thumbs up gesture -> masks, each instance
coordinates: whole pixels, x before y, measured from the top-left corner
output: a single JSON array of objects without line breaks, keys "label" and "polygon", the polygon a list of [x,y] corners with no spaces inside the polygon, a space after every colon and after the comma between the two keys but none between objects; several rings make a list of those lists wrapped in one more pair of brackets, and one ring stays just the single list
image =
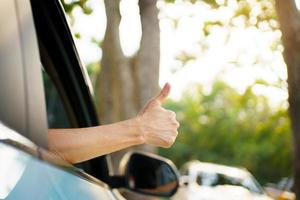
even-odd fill
[{"label": "thumbs up gesture", "polygon": [[145,143],[150,144],[161,147],[166,147],[164,148],[170,147],[174,143],[176,138],[178,134],[177,129],[179,127],[179,123],[177,121],[175,112],[168,110],[164,109],[161,105],[168,95],[169,95],[171,87],[170,84],[166,83],[163,88],[158,95],[149,101],[141,111],[138,115],[137,118],[139,122],[139,126],[145,141]]}]

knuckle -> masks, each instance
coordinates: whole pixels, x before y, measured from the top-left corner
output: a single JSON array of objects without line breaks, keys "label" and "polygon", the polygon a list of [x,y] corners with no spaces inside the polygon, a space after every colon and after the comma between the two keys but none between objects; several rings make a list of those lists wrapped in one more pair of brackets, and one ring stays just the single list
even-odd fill
[{"label": "knuckle", "polygon": [[175,141],[176,137],[175,136],[171,136],[167,138],[164,142],[164,147],[168,148],[172,146]]},{"label": "knuckle", "polygon": [[180,124],[177,120],[176,122],[176,128],[179,128],[180,126]]},{"label": "knuckle", "polygon": [[176,113],[173,111],[168,110],[169,115],[173,117],[176,117]]},{"label": "knuckle", "polygon": [[176,114],[174,112],[170,111],[168,111],[168,118],[173,121],[176,121]]},{"label": "knuckle", "polygon": [[149,101],[148,104],[150,107],[154,108],[161,107],[158,105],[160,105],[158,101],[154,99],[153,99]]},{"label": "knuckle", "polygon": [[176,122],[172,122],[171,124],[173,128],[176,128],[177,124]]},{"label": "knuckle", "polygon": [[168,138],[163,139],[162,143],[162,147],[168,148],[172,145],[170,137],[166,137]]},{"label": "knuckle", "polygon": [[176,130],[175,129],[174,134],[175,138],[174,137],[174,141],[177,136],[178,136],[178,131]]},{"label": "knuckle", "polygon": [[169,143],[165,140],[163,141],[161,146],[165,148],[168,148],[169,147]]},{"label": "knuckle", "polygon": [[179,122],[175,120],[173,123],[175,127],[176,126],[177,129],[180,125]]},{"label": "knuckle", "polygon": [[172,127],[173,126],[176,128],[174,129],[178,129],[180,125],[178,121],[174,120],[172,123]]},{"label": "knuckle", "polygon": [[168,143],[163,147],[168,148],[170,148],[172,145],[172,143]]}]

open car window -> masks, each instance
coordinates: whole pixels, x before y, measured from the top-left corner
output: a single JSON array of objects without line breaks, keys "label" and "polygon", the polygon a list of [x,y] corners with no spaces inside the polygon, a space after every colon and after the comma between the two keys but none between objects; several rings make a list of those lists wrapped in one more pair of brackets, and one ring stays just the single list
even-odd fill
[{"label": "open car window", "polygon": [[[50,112],[59,110],[60,109],[50,110],[49,111],[51,102],[47,99],[48,119],[49,128],[68,127],[87,127],[99,125],[97,114],[88,82],[88,77],[85,76],[84,69],[79,58],[74,42],[65,17],[65,14],[59,0],[49,0],[45,1],[41,0],[31,0],[31,4],[35,26],[42,65],[52,81],[62,102],[62,106],[57,104],[58,107],[64,107],[64,114]],[[109,176],[108,162],[106,155],[75,165],[88,173],[97,178],[104,181],[108,180]],[[63,121],[57,121],[61,118],[68,119],[69,123],[63,123]],[[59,114],[53,118],[52,114]]]},{"label": "open car window", "polygon": [[69,128],[71,127],[71,123],[69,118],[68,117],[65,107],[57,89],[51,78],[49,77],[48,73],[44,70],[42,70],[43,75],[43,79],[45,91],[46,109],[47,113],[48,127],[51,128]]}]

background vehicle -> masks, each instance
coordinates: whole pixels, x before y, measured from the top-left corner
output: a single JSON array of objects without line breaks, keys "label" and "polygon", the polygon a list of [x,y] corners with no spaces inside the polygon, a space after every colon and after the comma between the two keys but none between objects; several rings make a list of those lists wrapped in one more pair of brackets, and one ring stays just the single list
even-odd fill
[{"label": "background vehicle", "polygon": [[267,193],[268,194],[275,199],[282,200],[295,200],[296,198],[295,194],[293,191],[294,180],[293,177],[287,177],[283,178],[276,184],[269,183],[265,188],[265,189]]},{"label": "background vehicle", "polygon": [[226,199],[230,200],[237,199],[262,199],[266,200],[271,199],[264,192],[262,188],[252,175],[245,169],[238,168],[234,167],[230,167],[211,163],[207,163],[198,161],[191,161],[184,165],[182,171],[184,176],[182,177],[181,182],[182,186],[177,193],[172,199],[199,199],[197,200],[206,199],[221,199],[225,200]]},{"label": "background vehicle", "polygon": [[[47,136],[48,128],[65,128],[94,126],[99,124],[93,101],[89,80],[79,58],[60,3],[56,0],[43,1],[39,0],[5,0],[1,2],[0,13],[0,94],[1,98],[0,109],[0,199],[112,199],[121,198],[111,189],[122,187],[141,193],[162,196],[169,196],[176,192],[178,184],[175,166],[171,162],[160,157],[141,153],[133,153],[124,157],[123,168],[123,174],[116,176],[110,176],[108,156],[104,156],[76,165],[77,169],[64,162],[56,156],[46,151],[47,147]],[[136,170],[144,170],[145,165],[140,165],[147,163],[147,171],[155,176],[142,177]],[[144,185],[137,184],[142,178]],[[156,184],[149,186],[154,180]],[[169,179],[165,179],[166,174]]]}]

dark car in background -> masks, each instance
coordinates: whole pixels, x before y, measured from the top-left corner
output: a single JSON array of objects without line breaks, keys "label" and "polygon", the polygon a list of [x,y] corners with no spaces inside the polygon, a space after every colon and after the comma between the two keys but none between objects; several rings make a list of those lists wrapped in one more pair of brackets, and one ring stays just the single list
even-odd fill
[{"label": "dark car in background", "polygon": [[[124,164],[121,176],[111,176],[108,155],[102,156],[73,166],[67,163],[57,156],[47,151],[47,138],[48,128],[65,128],[94,126],[99,124],[92,96],[90,83],[85,70],[81,63],[61,5],[58,0],[2,0],[0,8],[0,122],[0,199],[117,199],[122,199],[118,192],[112,188],[125,188],[143,194],[161,196],[172,196],[178,188],[178,181],[176,168],[171,161],[158,156],[140,152],[131,152],[122,159]],[[148,187],[150,182],[155,184]],[[148,172],[153,176],[147,176]],[[147,170],[143,170],[145,166]]]}]

